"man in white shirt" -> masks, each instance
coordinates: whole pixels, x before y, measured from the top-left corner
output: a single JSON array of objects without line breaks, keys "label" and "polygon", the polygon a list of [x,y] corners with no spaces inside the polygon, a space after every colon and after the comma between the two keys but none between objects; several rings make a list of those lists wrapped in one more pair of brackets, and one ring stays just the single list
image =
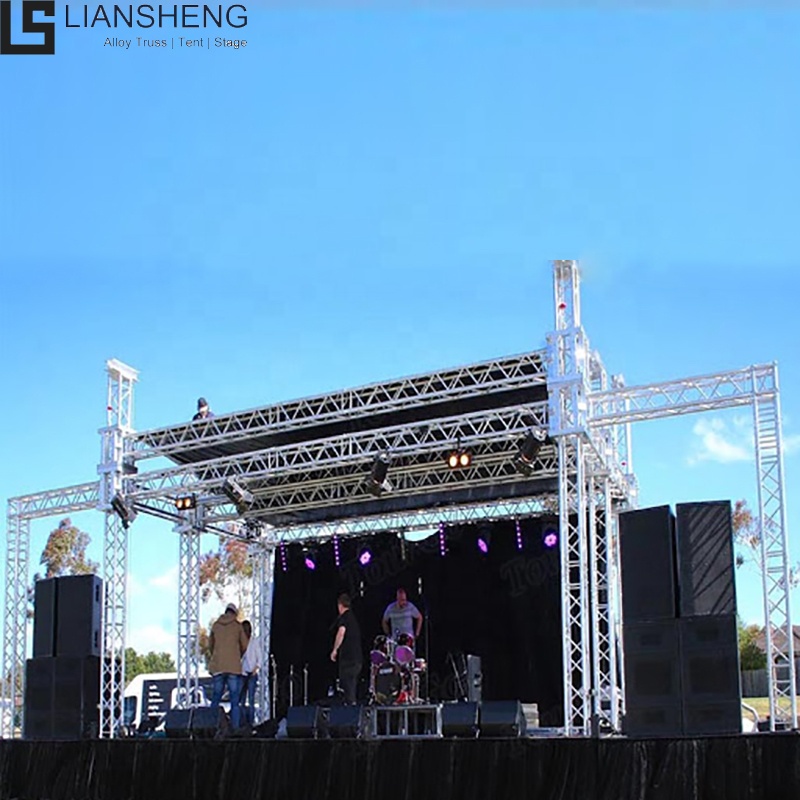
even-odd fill
[{"label": "man in white shirt", "polygon": [[405,588],[399,587],[396,593],[396,600],[387,606],[382,619],[382,627],[385,634],[390,635],[395,639],[403,633],[413,636],[416,641],[419,637],[424,617],[414,604],[408,601]]},{"label": "man in white shirt", "polygon": [[242,666],[243,684],[240,697],[240,703],[243,721],[252,726],[254,725],[255,707],[255,697],[261,664],[261,650],[258,638],[253,635],[252,626],[249,620],[245,620],[242,624],[245,634],[248,638],[248,646],[242,657]]}]

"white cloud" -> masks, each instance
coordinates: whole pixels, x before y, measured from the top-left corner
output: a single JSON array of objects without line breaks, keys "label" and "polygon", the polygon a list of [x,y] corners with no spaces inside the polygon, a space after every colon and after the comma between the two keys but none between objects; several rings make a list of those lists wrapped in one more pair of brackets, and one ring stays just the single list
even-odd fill
[{"label": "white cloud", "polygon": [[789,436],[785,436],[783,440],[784,450],[784,455],[789,455],[800,451],[800,434],[794,434]]},{"label": "white cloud", "polygon": [[688,459],[690,466],[706,461],[711,461],[724,464],[753,460],[753,437],[751,424],[745,417],[737,416],[729,423],[719,418],[701,419],[694,425],[692,431],[695,438],[692,447],[692,452]]},{"label": "white cloud", "polygon": [[175,565],[162,574],[151,578],[148,582],[151,587],[162,589],[166,589],[177,592],[178,588],[178,566]]},{"label": "white cloud", "polygon": [[132,647],[140,654],[151,652],[167,652],[175,656],[177,648],[177,631],[168,629],[161,625],[151,623],[132,630],[127,637],[126,646]]}]

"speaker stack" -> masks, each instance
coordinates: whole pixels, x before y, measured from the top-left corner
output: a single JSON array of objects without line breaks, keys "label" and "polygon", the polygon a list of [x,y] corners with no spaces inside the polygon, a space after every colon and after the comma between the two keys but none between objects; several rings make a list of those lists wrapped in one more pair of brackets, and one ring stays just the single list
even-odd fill
[{"label": "speaker stack", "polygon": [[727,502],[677,504],[677,520],[668,505],[620,514],[620,554],[622,578],[623,639],[625,653],[626,733],[633,736],[666,736],[735,733],[741,730],[741,698],[735,597],[731,505]]},{"label": "speaker stack", "polygon": [[76,739],[97,737],[99,725],[102,580],[94,574],[46,579],[36,582],[34,597],[33,657],[26,662],[24,732],[25,738],[48,739]]}]

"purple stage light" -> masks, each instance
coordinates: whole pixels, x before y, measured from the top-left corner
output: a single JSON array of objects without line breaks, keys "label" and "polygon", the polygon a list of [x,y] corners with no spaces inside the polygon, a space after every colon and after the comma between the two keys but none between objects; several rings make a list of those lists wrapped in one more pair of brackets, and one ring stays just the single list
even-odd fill
[{"label": "purple stage light", "polygon": [[316,564],[312,557],[306,556],[304,560],[304,564],[307,569],[312,571],[316,569]]},{"label": "purple stage light", "polygon": [[358,558],[359,562],[361,566],[365,566],[369,564],[372,558],[371,550],[366,549],[361,552]]},{"label": "purple stage light", "polygon": [[446,555],[446,539],[445,526],[443,522],[439,523],[438,530],[440,555],[443,557]]},{"label": "purple stage light", "polygon": [[516,538],[516,542],[517,550],[519,551],[523,550],[523,538],[522,534],[521,527],[519,520],[515,520]]},{"label": "purple stage light", "polygon": [[287,573],[288,569],[286,547],[285,543],[281,541],[279,548],[280,552],[280,556],[282,571]]},{"label": "purple stage light", "polygon": [[339,569],[341,562],[340,555],[339,540],[338,536],[334,535],[333,538],[333,542],[334,556],[335,566]]},{"label": "purple stage light", "polygon": [[477,545],[479,550],[484,554],[488,554],[489,548],[487,541],[484,538],[480,537],[477,540]]},{"label": "purple stage light", "polygon": [[558,536],[555,530],[551,529],[546,529],[543,539],[544,545],[549,548],[552,548],[556,546],[558,542]]}]

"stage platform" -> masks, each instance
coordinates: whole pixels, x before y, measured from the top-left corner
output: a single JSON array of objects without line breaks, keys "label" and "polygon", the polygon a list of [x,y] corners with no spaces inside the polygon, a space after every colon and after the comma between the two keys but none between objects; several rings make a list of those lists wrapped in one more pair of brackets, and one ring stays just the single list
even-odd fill
[{"label": "stage platform", "polygon": [[319,740],[132,740],[65,742],[0,741],[0,800],[248,800],[253,797],[280,800],[507,800],[538,798],[545,800],[756,800],[788,800],[800,797],[800,735],[787,733],[689,739],[451,739]]}]

